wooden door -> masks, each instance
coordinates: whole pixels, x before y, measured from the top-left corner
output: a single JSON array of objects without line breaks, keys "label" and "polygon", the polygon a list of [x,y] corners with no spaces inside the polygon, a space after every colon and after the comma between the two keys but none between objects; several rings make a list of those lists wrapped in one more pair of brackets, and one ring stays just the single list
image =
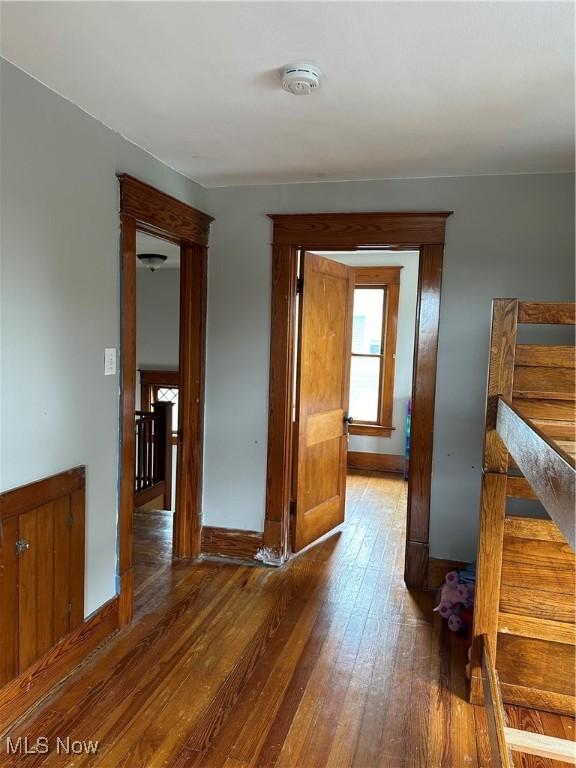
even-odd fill
[{"label": "wooden door", "polygon": [[0,494],[0,687],[28,668],[48,651],[62,638],[84,622],[85,507],[85,466],[72,469]]},{"label": "wooden door", "polygon": [[354,287],[353,270],[341,264],[310,253],[304,253],[301,262],[302,285],[299,329],[294,472],[295,515],[292,524],[292,547],[296,552],[344,521],[348,431],[347,415],[349,388],[353,293]]},{"label": "wooden door", "polygon": [[83,597],[84,565],[84,490],[79,490],[21,514],[18,520],[20,550],[18,556],[18,656],[20,673],[28,667],[59,640],[83,621],[84,601]]}]

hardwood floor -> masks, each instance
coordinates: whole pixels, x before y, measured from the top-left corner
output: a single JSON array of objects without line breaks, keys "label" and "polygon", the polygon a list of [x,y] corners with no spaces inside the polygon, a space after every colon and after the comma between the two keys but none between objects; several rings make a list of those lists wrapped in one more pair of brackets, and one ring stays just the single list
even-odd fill
[{"label": "hardwood floor", "polygon": [[[432,610],[432,594],[410,595],[402,582],[406,486],[401,477],[356,473],[349,477],[346,522],[340,530],[280,569],[207,561],[170,563],[170,519],[164,514],[140,513],[135,520],[137,607],[135,623],[119,633],[8,733],[14,741],[20,736],[49,738],[50,753],[10,756],[2,739],[0,765],[207,768],[378,768],[459,768],[490,765],[484,735],[483,711],[467,704],[464,670],[467,650],[463,639],[447,631]],[[573,738],[572,720],[532,712],[531,728]],[[96,754],[56,754],[55,738],[99,741]],[[522,763],[523,768],[558,768],[560,764],[536,758]]]},{"label": "hardwood floor", "polygon": [[139,610],[147,603],[150,596],[150,591],[162,590],[165,594],[171,589],[172,581],[169,577],[169,573],[172,569],[172,555],[173,513],[165,510],[135,509],[133,523],[133,537],[135,616],[136,621]]}]

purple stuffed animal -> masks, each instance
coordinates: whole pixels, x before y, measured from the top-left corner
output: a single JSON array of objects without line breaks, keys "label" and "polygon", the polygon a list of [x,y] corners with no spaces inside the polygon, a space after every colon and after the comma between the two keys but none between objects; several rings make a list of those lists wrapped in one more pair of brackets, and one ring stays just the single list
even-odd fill
[{"label": "purple stuffed animal", "polygon": [[458,632],[465,628],[465,624],[459,615],[461,608],[468,608],[473,604],[474,588],[472,584],[461,582],[459,575],[456,571],[451,571],[446,576],[445,582],[440,591],[440,600],[438,605],[433,609],[448,621],[448,626],[451,631]]}]

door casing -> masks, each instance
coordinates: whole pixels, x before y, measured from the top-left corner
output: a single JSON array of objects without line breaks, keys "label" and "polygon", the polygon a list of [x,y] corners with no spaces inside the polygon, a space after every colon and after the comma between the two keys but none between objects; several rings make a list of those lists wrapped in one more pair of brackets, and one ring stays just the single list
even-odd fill
[{"label": "door casing", "polygon": [[406,544],[404,578],[408,587],[425,588],[427,581],[435,392],[441,283],[446,221],[452,212],[435,212],[328,213],[314,214],[269,214],[273,224],[272,257],[272,291],[267,476],[264,542],[270,562],[283,563],[290,554],[290,510],[292,475],[292,426],[294,357],[298,255],[300,250],[348,251],[391,248],[420,251],[419,266],[412,399],[411,457],[409,475]]},{"label": "door casing", "polygon": [[133,544],[132,539],[135,444],[136,338],[136,232],[142,231],[177,244],[180,248],[179,412],[176,490],[176,505],[174,517],[173,552],[176,557],[194,557],[199,555],[201,543],[201,504],[202,482],[206,304],[207,290],[207,249],[212,217],[126,174],[119,174],[120,190],[121,262],[120,449],[119,514],[119,571],[120,581],[119,620],[121,625],[130,622],[133,614],[134,591],[133,578]]}]

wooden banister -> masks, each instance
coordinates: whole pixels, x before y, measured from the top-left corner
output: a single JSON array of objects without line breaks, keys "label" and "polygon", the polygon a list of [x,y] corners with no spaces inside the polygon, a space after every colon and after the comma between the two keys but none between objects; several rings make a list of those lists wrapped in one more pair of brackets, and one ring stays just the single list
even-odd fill
[{"label": "wooden banister", "polygon": [[134,505],[142,505],[161,495],[165,498],[163,502],[165,509],[171,509],[172,467],[172,414],[173,404],[169,402],[154,402],[152,412],[142,411],[137,411],[135,424],[136,440],[136,456],[134,486]]}]

